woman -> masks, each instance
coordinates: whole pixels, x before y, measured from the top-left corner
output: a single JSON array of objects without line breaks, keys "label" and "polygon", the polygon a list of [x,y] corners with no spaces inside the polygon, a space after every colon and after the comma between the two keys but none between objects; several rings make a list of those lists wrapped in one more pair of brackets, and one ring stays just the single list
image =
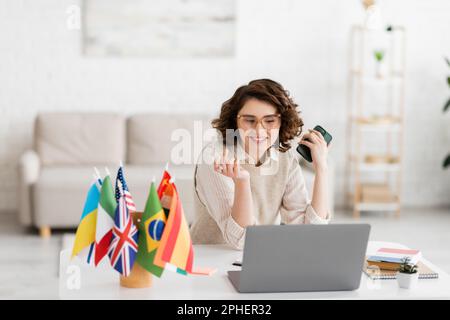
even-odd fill
[{"label": "woman", "polygon": [[203,149],[201,160],[196,167],[195,173],[196,209],[197,217],[191,229],[193,243],[215,244],[227,243],[236,249],[243,250],[246,226],[263,224],[324,224],[329,222],[327,196],[327,144],[319,132],[312,130],[302,136],[300,142],[311,149],[315,175],[312,200],[309,200],[297,153],[291,146],[292,139],[301,136],[303,124],[296,105],[285,89],[277,82],[267,79],[260,79],[238,88],[232,97],[223,103],[219,118],[212,121],[212,125],[219,131],[220,145],[225,147],[218,152],[216,144],[209,144]]}]

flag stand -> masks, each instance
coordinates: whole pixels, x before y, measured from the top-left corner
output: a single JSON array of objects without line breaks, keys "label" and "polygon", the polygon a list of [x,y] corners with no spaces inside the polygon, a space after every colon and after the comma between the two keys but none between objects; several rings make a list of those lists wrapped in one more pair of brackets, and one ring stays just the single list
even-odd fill
[{"label": "flag stand", "polygon": [[152,275],[138,264],[139,263],[135,263],[129,276],[127,277],[120,276],[120,286],[130,288],[147,288],[152,286]]},{"label": "flag stand", "polygon": [[[147,288],[152,286],[152,274],[146,270],[137,263],[134,263],[133,267],[128,277],[120,276],[120,286],[130,288]],[[139,228],[139,222],[142,216],[142,212],[136,212],[132,213],[133,223]]]}]

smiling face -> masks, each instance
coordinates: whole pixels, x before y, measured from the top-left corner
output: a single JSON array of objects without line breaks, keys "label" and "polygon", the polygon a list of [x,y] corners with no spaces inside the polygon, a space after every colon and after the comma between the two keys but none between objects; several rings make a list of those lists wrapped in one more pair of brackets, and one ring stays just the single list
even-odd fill
[{"label": "smiling face", "polygon": [[236,119],[240,137],[244,143],[244,148],[247,153],[254,157],[259,157],[277,141],[279,135],[280,121],[281,123],[276,107],[268,103],[252,97],[251,99],[247,100],[241,109],[239,110],[237,119]]},{"label": "smiling face", "polygon": [[[238,134],[243,142],[247,153],[253,157],[260,155],[273,145],[276,145],[276,149],[281,152],[285,152],[291,148],[291,140],[296,137],[300,136],[302,130],[303,122],[299,115],[298,106],[294,101],[287,90],[284,89],[281,84],[269,79],[257,79],[250,82],[237,88],[233,95],[222,104],[219,117],[212,120],[211,125],[220,132],[224,145],[230,145],[235,143],[236,134]],[[250,152],[252,148],[255,152]]]}]

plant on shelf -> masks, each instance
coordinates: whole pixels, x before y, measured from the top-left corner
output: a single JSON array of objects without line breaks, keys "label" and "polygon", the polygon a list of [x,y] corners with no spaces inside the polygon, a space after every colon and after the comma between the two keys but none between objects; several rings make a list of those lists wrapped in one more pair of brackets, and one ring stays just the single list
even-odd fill
[{"label": "plant on shelf", "polygon": [[419,276],[418,267],[418,265],[412,264],[409,262],[411,261],[409,257],[404,257],[406,258],[403,258],[398,270],[397,279],[398,283],[401,288],[409,289],[415,287],[417,284]]},{"label": "plant on shelf", "polygon": [[[444,160],[443,165],[444,168],[446,168],[450,166],[450,154],[448,154]],[[449,108],[450,110],[450,98],[449,98],[444,106],[444,107],[443,111],[446,112]],[[450,88],[450,76],[447,76],[447,83],[449,86]],[[450,66],[450,60],[447,58],[445,58],[446,61],[449,66]]]},{"label": "plant on shelf", "polygon": [[374,55],[376,62],[376,76],[379,78],[383,77],[382,76],[382,69],[381,71],[382,66],[382,62],[384,58],[385,54],[384,50],[378,49],[379,50],[374,50]]}]

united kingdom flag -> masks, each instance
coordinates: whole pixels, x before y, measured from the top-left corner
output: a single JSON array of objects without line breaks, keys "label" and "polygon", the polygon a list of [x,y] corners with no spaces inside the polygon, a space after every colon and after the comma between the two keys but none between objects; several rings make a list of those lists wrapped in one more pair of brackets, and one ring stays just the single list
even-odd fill
[{"label": "united kingdom flag", "polygon": [[126,200],[120,180],[117,185],[120,195],[118,201],[118,205],[116,209],[114,223],[112,240],[109,249],[108,253],[111,263],[115,270],[116,270],[125,277],[129,275],[134,263],[138,249],[138,230],[134,224],[126,203]]}]

